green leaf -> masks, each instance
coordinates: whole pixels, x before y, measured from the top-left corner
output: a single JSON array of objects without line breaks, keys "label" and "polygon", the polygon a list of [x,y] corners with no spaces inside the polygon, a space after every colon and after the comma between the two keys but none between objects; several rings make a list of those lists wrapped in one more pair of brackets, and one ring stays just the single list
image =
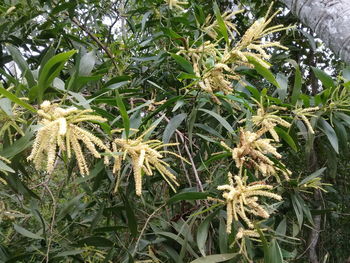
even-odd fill
[{"label": "green leaf", "polygon": [[334,130],[330,124],[324,119],[321,116],[319,120],[321,125],[320,129],[324,132],[327,137],[329,141],[336,153],[339,153],[339,147],[338,138]]},{"label": "green leaf", "polygon": [[65,257],[75,255],[81,254],[81,253],[85,251],[83,250],[69,250],[71,251],[67,251],[61,252],[52,257],[53,258]]},{"label": "green leaf", "polygon": [[268,81],[272,84],[278,88],[281,88],[274,75],[270,70],[262,65],[260,65],[262,64],[253,57],[249,56],[248,57],[248,61],[252,64],[254,65],[256,71]]},{"label": "green leaf", "polygon": [[175,60],[177,64],[181,66],[186,72],[194,75],[194,72],[193,67],[191,63],[181,56],[173,53],[170,53],[171,57]]},{"label": "green leaf", "polygon": [[186,244],[186,240],[185,240],[177,235],[173,233],[169,232],[156,232],[156,234],[161,235],[176,241],[177,242],[183,247],[185,247],[188,252],[195,257],[197,257],[198,256],[191,246],[188,244]]},{"label": "green leaf", "polygon": [[36,113],[36,109],[29,104],[20,99],[15,95],[8,91],[4,88],[3,87],[1,83],[0,84],[0,94],[1,94],[9,99],[20,106],[31,111],[31,112]]},{"label": "green leaf", "polygon": [[121,196],[123,201],[126,213],[128,226],[131,233],[133,237],[136,237],[137,235],[137,220],[134,211],[129,202],[128,198],[121,192]]},{"label": "green leaf", "polygon": [[1,160],[0,161],[0,171],[3,171],[13,173],[15,172],[13,169]]},{"label": "green leaf", "polygon": [[308,182],[317,177],[321,176],[327,168],[326,167],[322,167],[324,168],[321,168],[314,172],[310,175],[303,179],[298,185],[301,186],[304,184],[308,183]]},{"label": "green leaf", "polygon": [[201,200],[206,199],[209,195],[208,193],[204,192],[180,192],[182,193],[178,193],[171,197],[167,202],[168,205],[173,204],[180,201],[185,200]]},{"label": "green leaf", "polygon": [[217,254],[204,257],[198,258],[196,260],[189,262],[192,263],[214,263],[223,262],[234,258],[240,254],[237,253],[231,253],[227,254]]},{"label": "green leaf", "polygon": [[303,210],[300,203],[296,197],[295,193],[294,195],[293,193],[291,196],[292,205],[297,218],[298,223],[299,227],[299,229],[301,229],[303,221]]},{"label": "green leaf", "polygon": [[216,113],[212,111],[204,109],[198,109],[201,111],[205,112],[209,114],[219,121],[222,126],[230,133],[233,134],[235,133],[233,129],[229,123],[222,117]]},{"label": "green leaf", "polygon": [[44,238],[40,236],[31,232],[24,228],[14,223],[13,222],[14,229],[20,234],[26,237],[33,239],[42,239]]},{"label": "green leaf", "polygon": [[206,255],[206,250],[205,246],[208,235],[208,232],[210,224],[212,220],[217,214],[220,210],[218,209],[213,213],[209,214],[202,223],[198,226],[197,233],[196,237],[197,245],[201,254],[205,257]]},{"label": "green leaf", "polygon": [[171,119],[170,120],[165,129],[163,135],[163,143],[167,144],[170,140],[170,139],[182,122],[186,119],[187,115],[187,114],[182,113],[184,114],[179,114],[175,116]]},{"label": "green leaf", "polygon": [[120,113],[122,117],[123,123],[124,128],[126,137],[127,138],[129,137],[130,125],[130,119],[129,119],[127,111],[125,106],[122,100],[122,99],[119,94],[118,90],[115,90],[116,96],[116,100]]},{"label": "green leaf", "polygon": [[81,246],[82,247],[88,245],[86,246],[104,247],[111,247],[115,244],[113,242],[108,239],[104,238],[105,237],[95,236],[90,236],[92,237],[85,238],[78,241],[77,242],[77,246]]},{"label": "green leaf", "polygon": [[296,152],[297,152],[297,147],[292,137],[284,130],[278,127],[276,127],[274,128],[277,133],[282,139],[283,140]]},{"label": "green leaf", "polygon": [[334,88],[335,86],[335,84],[331,76],[330,76],[325,72],[322,70],[315,67],[312,67],[312,69],[316,77],[320,80],[321,80],[322,84],[327,88]]},{"label": "green leaf", "polygon": [[280,89],[277,89],[278,94],[281,101],[284,101],[287,96],[288,82],[288,77],[285,75],[281,73],[278,73],[276,77],[276,81],[278,82]]},{"label": "green leaf", "polygon": [[96,56],[94,51],[90,51],[92,52],[87,53],[81,58],[79,66],[79,75],[82,76],[89,76],[94,67],[96,60]]},{"label": "green leaf", "polygon": [[29,147],[32,143],[31,139],[33,135],[33,133],[31,132],[26,132],[25,136],[24,136],[17,140],[11,145],[5,148],[0,151],[0,155],[10,159],[16,155]]},{"label": "green leaf", "polygon": [[10,44],[6,44],[6,46],[11,55],[13,59],[16,63],[22,72],[22,73],[25,77],[27,81],[29,88],[31,88],[36,85],[36,82],[33,75],[31,70],[30,70],[29,66],[22,56],[21,52],[15,47],[14,46]]},{"label": "green leaf", "polygon": [[29,97],[31,100],[38,99],[39,103],[42,102],[43,96],[45,91],[53,81],[59,74],[60,72],[63,68],[65,64],[72,55],[76,53],[76,50],[72,50],[67,52],[56,55],[48,60],[47,62],[40,73],[38,80],[38,85],[34,87],[30,90]]},{"label": "green leaf", "polygon": [[279,246],[279,245],[275,239],[273,239],[268,246],[267,253],[265,253],[264,262],[267,263],[283,263],[283,258],[281,250]]},{"label": "green leaf", "polygon": [[298,99],[301,92],[302,82],[302,77],[299,65],[293,60],[288,60],[294,67],[295,69],[294,84],[292,93],[291,98],[291,102],[294,106],[295,105]]},{"label": "green leaf", "polygon": [[227,29],[224,21],[221,15],[220,10],[217,3],[215,2],[214,1],[213,6],[214,12],[216,19],[217,22],[219,27],[219,30],[221,34],[224,38],[227,44],[229,44],[228,35]]}]

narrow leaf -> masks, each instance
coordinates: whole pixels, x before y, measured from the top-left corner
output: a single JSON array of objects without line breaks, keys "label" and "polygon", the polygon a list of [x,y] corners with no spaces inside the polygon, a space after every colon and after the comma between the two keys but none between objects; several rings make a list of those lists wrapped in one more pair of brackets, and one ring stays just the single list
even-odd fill
[{"label": "narrow leaf", "polygon": [[24,228],[18,225],[13,223],[14,229],[20,234],[26,237],[33,239],[42,239],[44,238],[40,236],[31,232]]},{"label": "narrow leaf", "polygon": [[165,129],[163,135],[163,143],[167,143],[171,140],[170,139],[182,122],[186,119],[187,115],[187,114],[182,113],[184,114],[179,114],[174,117],[171,119],[170,120]]}]

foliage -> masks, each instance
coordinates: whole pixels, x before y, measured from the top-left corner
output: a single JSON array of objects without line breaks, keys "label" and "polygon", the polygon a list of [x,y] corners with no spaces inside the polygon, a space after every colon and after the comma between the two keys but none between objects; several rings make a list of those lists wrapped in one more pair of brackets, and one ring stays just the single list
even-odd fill
[{"label": "foliage", "polygon": [[331,238],[324,232],[320,233],[318,255],[322,262],[338,262],[346,259],[347,238],[339,228],[348,226],[348,184],[346,178],[350,121],[349,108],[349,69],[332,62],[334,74],[343,69],[335,78],[319,68],[315,57],[324,62],[330,61],[326,51],[316,52],[310,64],[303,56],[309,52],[303,47],[314,38],[298,25],[289,27],[290,15],[277,4],[273,5],[259,1],[241,1],[240,5],[207,1],[134,0],[130,1],[6,1],[0,4],[0,142],[0,241],[0,262],[293,262],[306,262],[308,250],[315,240],[313,229],[338,230]]}]

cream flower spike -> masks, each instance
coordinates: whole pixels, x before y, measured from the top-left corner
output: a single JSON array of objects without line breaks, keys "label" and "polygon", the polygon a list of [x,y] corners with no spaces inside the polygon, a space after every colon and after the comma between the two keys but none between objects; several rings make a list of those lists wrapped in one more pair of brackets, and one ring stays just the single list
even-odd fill
[{"label": "cream flower spike", "polygon": [[145,135],[155,127],[151,127],[135,139],[130,139],[118,138],[113,141],[112,145],[113,149],[113,153],[118,152],[122,152],[122,155],[114,155],[115,161],[113,169],[113,173],[119,172],[121,168],[121,163],[125,160],[126,156],[130,157],[133,169],[135,182],[136,193],[139,197],[142,192],[142,172],[149,176],[153,176],[153,171],[157,170],[172,189],[176,192],[174,185],[177,186],[179,185],[174,175],[167,169],[170,165],[163,160],[163,154],[171,154],[183,160],[188,163],[184,158],[173,152],[165,150],[158,151],[158,149],[169,146],[179,145],[176,143],[170,143],[164,144],[158,140],[152,140],[144,141]]},{"label": "cream flower spike", "polygon": [[253,99],[257,104],[259,107],[257,111],[257,115],[252,116],[252,121],[255,126],[265,131],[268,131],[276,142],[279,142],[279,137],[275,130],[274,129],[275,126],[280,125],[284,127],[288,128],[292,125],[277,115],[278,114],[280,110],[287,110],[287,108],[272,106],[265,108],[264,107],[262,103],[260,103],[254,99]]},{"label": "cream flower spike", "polygon": [[263,176],[273,175],[279,180],[278,176],[278,172],[280,172],[284,175],[286,180],[289,180],[289,176],[291,173],[288,169],[283,170],[277,167],[274,162],[269,159],[265,154],[270,154],[274,156],[279,159],[282,157],[277,151],[276,147],[271,144],[272,139],[260,138],[265,131],[264,130],[260,130],[256,132],[245,131],[245,130],[241,128],[240,133],[240,140],[238,145],[236,148],[232,149],[222,141],[221,144],[224,148],[231,152],[233,160],[235,161],[236,167],[240,169],[244,166],[248,168],[254,168],[257,175],[259,171]]},{"label": "cream flower spike", "polygon": [[313,113],[320,109],[319,107],[315,107],[303,108],[298,107],[292,112],[296,115],[294,116],[298,119],[300,119],[303,121],[310,132],[312,134],[314,134],[315,133],[311,124],[308,118],[306,117],[313,117],[317,116]]},{"label": "cream flower spike", "polygon": [[167,3],[170,9],[178,9],[182,11],[186,10],[180,5],[185,5],[189,3],[186,1],[170,0],[165,0]]},{"label": "cream flower spike", "polygon": [[66,152],[68,158],[71,158],[73,150],[76,157],[79,169],[81,174],[85,175],[89,173],[89,169],[79,142],[80,140],[84,144],[93,156],[97,158],[101,158],[101,154],[97,151],[95,146],[107,152],[111,152],[106,145],[97,137],[88,131],[77,126],[77,124],[86,121],[94,121],[103,122],[107,120],[97,115],[90,114],[94,111],[89,109],[85,110],[80,110],[74,107],[65,109],[60,107],[56,104],[52,104],[48,101],[44,101],[40,106],[40,109],[36,112],[41,118],[39,122],[41,126],[38,131],[34,142],[30,156],[26,159],[34,161],[36,169],[45,169],[48,173],[52,173],[56,159],[57,149],[58,149],[62,152]]},{"label": "cream flower spike", "polygon": [[273,187],[271,185],[261,184],[253,184],[247,185],[246,183],[247,177],[233,176],[229,171],[228,176],[229,185],[222,185],[217,187],[218,190],[225,191],[222,195],[225,200],[227,209],[227,233],[231,233],[231,227],[233,220],[238,221],[239,217],[245,222],[250,229],[254,229],[254,226],[251,220],[248,218],[247,213],[264,218],[269,218],[270,214],[258,203],[260,196],[271,198],[279,201],[283,199],[280,195],[269,192]]}]

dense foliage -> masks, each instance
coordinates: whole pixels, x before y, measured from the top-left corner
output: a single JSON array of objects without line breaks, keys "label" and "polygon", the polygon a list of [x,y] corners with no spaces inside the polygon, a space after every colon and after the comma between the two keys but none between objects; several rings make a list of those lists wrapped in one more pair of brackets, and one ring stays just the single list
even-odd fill
[{"label": "dense foliage", "polygon": [[342,262],[348,257],[349,198],[347,176],[348,140],[350,124],[350,70],[334,57],[310,31],[304,28],[278,3],[259,1],[220,2],[188,0],[72,1],[2,1],[0,5],[0,262],[308,262],[317,258],[322,262]]}]

